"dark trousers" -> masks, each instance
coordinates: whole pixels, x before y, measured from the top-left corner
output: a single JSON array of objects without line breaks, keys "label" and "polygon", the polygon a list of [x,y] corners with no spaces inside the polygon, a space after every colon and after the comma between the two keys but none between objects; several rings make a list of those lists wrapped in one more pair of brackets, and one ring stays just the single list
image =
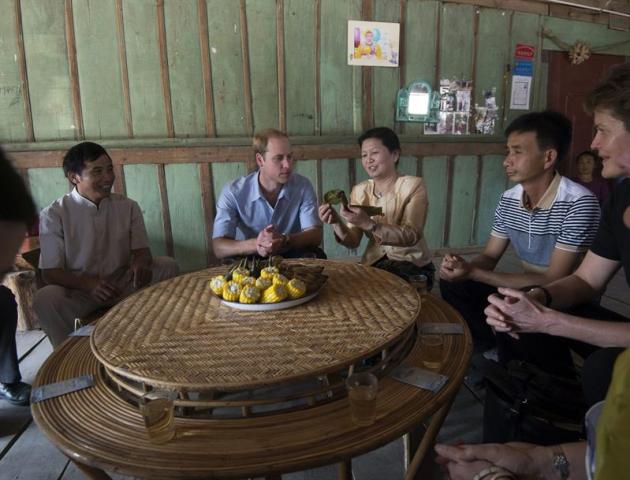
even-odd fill
[{"label": "dark trousers", "polygon": [[0,383],[13,383],[21,380],[21,376],[19,371],[15,337],[17,324],[17,306],[14,295],[7,287],[0,285]]},{"label": "dark trousers", "polygon": [[451,282],[444,280],[440,280],[440,292],[443,299],[459,312],[466,322],[471,332],[473,338],[474,350],[477,353],[487,350],[495,346],[495,337],[491,328],[486,322],[486,318],[484,311],[488,303],[487,299],[489,295],[497,292],[496,288],[487,284],[471,280],[467,280],[458,282]]},{"label": "dark trousers", "polygon": [[[571,349],[585,359],[602,348],[587,343],[565,338],[536,333],[520,334],[520,339],[515,339],[504,333],[496,333],[499,361],[504,364],[512,360],[524,360],[534,364],[545,371],[559,375],[571,377],[576,376]],[[618,321],[628,321],[628,319],[595,303],[590,303],[564,310],[568,314],[581,317],[599,320]],[[588,363],[588,369],[593,371],[594,378],[603,378],[608,375],[608,381],[604,382],[607,388],[612,370],[612,363],[599,360]]]},{"label": "dark trousers", "polygon": [[434,277],[436,269],[432,262],[422,266],[418,266],[408,261],[389,260],[386,256],[370,266],[388,271],[396,275],[409,283],[412,277],[418,275],[424,275],[427,280],[427,291],[431,291],[434,281]]}]

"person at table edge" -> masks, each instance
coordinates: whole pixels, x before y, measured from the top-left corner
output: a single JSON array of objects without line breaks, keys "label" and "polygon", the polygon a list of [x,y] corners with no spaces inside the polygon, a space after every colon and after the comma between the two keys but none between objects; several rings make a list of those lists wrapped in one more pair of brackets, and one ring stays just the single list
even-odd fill
[{"label": "person at table edge", "polygon": [[[319,207],[319,216],[323,222],[332,225],[336,241],[350,249],[358,248],[364,235],[369,239],[361,260],[362,263],[389,271],[408,281],[419,275],[425,275],[428,291],[432,287],[435,269],[424,235],[424,230],[428,209],[428,194],[422,177],[400,174],[397,169],[401,153],[400,141],[395,132],[388,127],[376,127],[363,133],[358,139],[363,167],[370,178],[353,187],[348,208],[342,205],[338,213],[326,202]],[[362,210],[351,205],[382,207],[383,215],[372,217]]]},{"label": "person at table edge", "polygon": [[83,142],[70,148],[63,159],[64,174],[75,187],[72,191],[55,201],[40,213],[40,266],[46,286],[36,292],[33,305],[43,327],[54,347],[58,346],[74,328],[74,321],[102,307],[109,307],[143,286],[175,276],[180,272],[175,260],[169,257],[152,257],[142,214],[136,202],[121,195],[111,193],[115,177],[111,158],[102,146],[92,142]]},{"label": "person at table edge", "polygon": [[225,185],[217,201],[212,243],[215,256],[221,258],[254,255],[265,257],[278,254],[288,258],[308,257],[327,258],[319,246],[322,240],[322,228],[317,213],[317,200],[315,192],[309,180],[294,172],[294,161],[291,144],[286,133],[273,129],[268,129],[256,134],[252,140],[257,170]]}]

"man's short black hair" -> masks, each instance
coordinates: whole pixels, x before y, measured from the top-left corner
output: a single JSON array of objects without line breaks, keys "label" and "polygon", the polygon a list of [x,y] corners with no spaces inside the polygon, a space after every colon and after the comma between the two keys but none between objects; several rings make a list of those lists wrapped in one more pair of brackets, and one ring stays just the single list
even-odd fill
[{"label": "man's short black hair", "polygon": [[0,147],[0,221],[15,222],[23,223],[28,227],[32,226],[37,218],[37,212],[35,206],[23,180],[10,163],[2,149]]},{"label": "man's short black hair", "polygon": [[361,135],[358,140],[359,146],[362,146],[363,142],[368,139],[373,138],[380,139],[383,144],[390,152],[399,151],[401,150],[399,138],[394,131],[387,127],[377,127],[368,130]]},{"label": "man's short black hair", "polygon": [[85,167],[85,163],[94,161],[102,155],[108,155],[105,149],[99,144],[92,142],[82,142],[70,148],[65,155],[63,161],[63,169],[66,176],[72,172],[80,175]]},{"label": "man's short black hair", "polygon": [[571,143],[572,133],[572,128],[571,121],[565,116],[558,112],[548,110],[541,112],[533,112],[525,114],[512,121],[505,131],[506,137],[515,132],[519,133],[534,132],[536,136],[538,147],[542,150],[551,148],[557,150],[557,161],[562,160],[568,152]]}]

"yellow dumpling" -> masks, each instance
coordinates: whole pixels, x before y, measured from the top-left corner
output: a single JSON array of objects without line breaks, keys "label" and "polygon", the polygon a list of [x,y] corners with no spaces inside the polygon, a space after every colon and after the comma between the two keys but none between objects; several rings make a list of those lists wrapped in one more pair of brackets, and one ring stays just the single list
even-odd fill
[{"label": "yellow dumpling", "polygon": [[210,281],[210,287],[213,292],[218,296],[222,296],[224,285],[225,285],[227,281],[224,275],[220,275],[213,277]]},{"label": "yellow dumpling", "polygon": [[279,273],[277,273],[273,275],[272,280],[273,284],[277,284],[285,286],[288,282],[288,281],[287,277]]},{"label": "yellow dumpling", "polygon": [[240,284],[244,278],[250,276],[250,272],[248,269],[241,267],[237,267],[232,273],[232,280],[237,283]]},{"label": "yellow dumpling", "polygon": [[238,302],[241,291],[241,288],[239,284],[234,281],[228,281],[224,286],[222,294],[224,300],[232,302]]},{"label": "yellow dumpling", "polygon": [[280,302],[286,299],[288,295],[286,288],[282,285],[278,284],[273,284],[265,290],[262,294],[261,299],[261,303],[275,303]]},{"label": "yellow dumpling", "polygon": [[252,304],[257,302],[261,295],[261,291],[256,286],[247,285],[242,288],[239,298],[240,303],[248,304]]},{"label": "yellow dumpling", "polygon": [[256,278],[255,286],[257,287],[262,291],[263,291],[273,284],[271,278],[266,278],[261,276],[257,280]]},{"label": "yellow dumpling", "polygon": [[301,297],[305,295],[306,290],[306,286],[305,282],[299,279],[294,278],[287,283],[286,288],[288,294],[291,299],[296,299]]},{"label": "yellow dumpling", "polygon": [[273,266],[268,266],[270,267],[266,267],[261,270],[261,275],[259,275],[263,278],[272,278],[274,274],[280,273],[278,268]]}]

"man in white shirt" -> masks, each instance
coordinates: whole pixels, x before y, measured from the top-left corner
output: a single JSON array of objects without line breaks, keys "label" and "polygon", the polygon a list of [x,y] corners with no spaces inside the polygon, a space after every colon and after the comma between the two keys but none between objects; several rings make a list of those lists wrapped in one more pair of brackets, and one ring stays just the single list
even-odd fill
[{"label": "man in white shirt", "polygon": [[71,148],[65,155],[63,165],[65,175],[75,186],[74,190],[55,201],[40,213],[40,266],[44,280],[48,285],[37,292],[34,299],[34,308],[46,333],[54,347],[58,346],[74,328],[74,319],[88,314],[99,308],[112,305],[139,288],[177,275],[179,270],[173,258],[165,257],[152,258],[141,211],[136,201],[110,192],[115,178],[111,159],[102,146],[91,142],[84,142]]}]

